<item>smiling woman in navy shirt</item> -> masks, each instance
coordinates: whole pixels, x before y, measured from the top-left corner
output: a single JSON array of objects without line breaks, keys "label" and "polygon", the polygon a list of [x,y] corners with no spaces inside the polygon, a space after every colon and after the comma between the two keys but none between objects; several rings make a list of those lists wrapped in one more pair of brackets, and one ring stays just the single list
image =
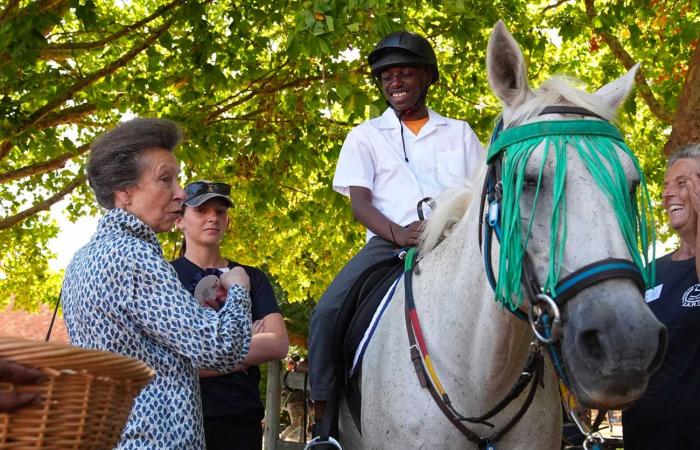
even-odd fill
[{"label": "smiling woman in navy shirt", "polygon": [[700,224],[700,144],[683,148],[670,157],[664,181],[663,204],[669,219],[670,226],[677,232],[680,242],[677,250],[656,260],[656,286],[647,292],[646,299],[648,305],[660,321],[667,327],[669,339],[665,358],[661,367],[651,378],[646,392],[633,406],[623,412],[624,450],[697,450],[700,446],[700,434],[696,431],[697,423],[696,413],[700,398],[700,293],[698,252]]}]

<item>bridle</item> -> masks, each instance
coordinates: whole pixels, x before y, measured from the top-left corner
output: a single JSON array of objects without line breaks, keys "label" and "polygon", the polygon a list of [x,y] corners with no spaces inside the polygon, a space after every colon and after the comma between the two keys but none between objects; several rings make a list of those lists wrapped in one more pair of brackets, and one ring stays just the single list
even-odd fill
[{"label": "bridle", "polygon": [[[578,120],[574,121],[556,121],[536,122],[502,130],[501,122],[497,125],[489,150],[487,161],[488,167],[482,190],[480,208],[479,241],[483,248],[485,271],[490,284],[495,291],[496,281],[491,260],[491,248],[494,234],[500,243],[500,219],[502,192],[501,168],[503,155],[511,145],[536,136],[545,136],[566,134],[575,135],[579,134],[596,135],[623,142],[623,138],[617,129],[606,121]],[[608,279],[627,278],[633,281],[640,291],[644,294],[645,286],[644,279],[637,265],[628,260],[613,258],[599,260],[580,268],[559,280],[553,292],[545,291],[538,281],[530,258],[525,250],[522,266],[521,282],[525,295],[529,302],[529,310],[526,315],[521,309],[512,311],[519,319],[528,320],[538,340],[545,344],[552,344],[558,340],[561,323],[559,310],[567,301],[586,288]],[[575,114],[600,118],[584,108],[568,106],[552,106],[544,109],[541,114]],[[542,318],[543,311],[550,311],[551,324],[546,324],[547,317]],[[489,206],[485,214],[484,207]]]},{"label": "bridle", "polygon": [[[518,319],[529,322],[535,337],[530,346],[530,352],[525,366],[512,389],[494,408],[478,417],[465,417],[455,409],[433,369],[420,327],[413,298],[412,275],[417,256],[417,249],[411,249],[406,257],[404,276],[406,295],[406,322],[412,360],[421,386],[427,388],[443,413],[457,429],[471,441],[477,443],[480,449],[495,450],[497,442],[510,431],[525,413],[533,398],[537,385],[543,383],[542,371],[544,366],[543,347],[547,351],[560,379],[568,387],[568,382],[559,355],[558,342],[561,336],[562,321],[560,311],[567,301],[586,288],[609,279],[627,278],[634,282],[640,291],[644,293],[645,281],[638,266],[633,262],[625,259],[609,258],[596,261],[578,269],[557,282],[553,292],[544,289],[539,283],[530,258],[525,250],[520,278],[522,288],[530,307],[525,311],[518,308],[509,309]],[[623,138],[617,129],[604,120],[544,121],[527,124],[503,130],[501,119],[493,134],[487,160],[488,168],[481,194],[479,232],[479,244],[483,254],[485,270],[489,283],[496,293],[496,280],[491,259],[493,236],[500,242],[501,204],[503,191],[502,168],[504,154],[511,145],[537,136],[591,134],[623,142]],[[464,422],[480,424],[493,427],[487,420],[504,409],[523,392],[529,383],[530,387],[527,397],[519,409],[501,429],[485,437],[468,428]],[[549,106],[539,114],[573,114],[603,119],[598,115],[583,108],[570,106]],[[603,441],[595,430],[586,432],[575,417],[575,422],[587,436],[584,448],[594,448]]]}]

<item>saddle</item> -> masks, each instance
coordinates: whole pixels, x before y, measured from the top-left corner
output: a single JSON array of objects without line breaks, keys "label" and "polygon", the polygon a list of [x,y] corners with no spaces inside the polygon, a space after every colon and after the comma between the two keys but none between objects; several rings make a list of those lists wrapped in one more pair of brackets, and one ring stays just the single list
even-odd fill
[{"label": "saddle", "polygon": [[352,367],[355,353],[379,305],[391,286],[403,269],[403,262],[396,256],[375,264],[366,269],[350,289],[336,317],[332,339],[333,362],[335,377],[335,384],[323,420],[323,424],[329,434],[337,436],[338,411],[341,398],[345,397],[356,425],[360,430],[360,399],[359,378],[360,370],[356,370],[353,377],[349,378],[349,372]]}]

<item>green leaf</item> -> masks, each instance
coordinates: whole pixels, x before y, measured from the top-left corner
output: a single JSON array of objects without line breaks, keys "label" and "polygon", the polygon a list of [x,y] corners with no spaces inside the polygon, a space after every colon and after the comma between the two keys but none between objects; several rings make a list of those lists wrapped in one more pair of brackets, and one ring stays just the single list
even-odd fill
[{"label": "green leaf", "polygon": [[75,7],[75,12],[78,19],[82,22],[83,26],[87,29],[91,29],[95,27],[97,23],[97,19],[96,8],[95,4],[93,0],[83,0],[82,2],[78,2]]},{"label": "green leaf", "polygon": [[[20,1],[16,9],[23,13],[7,15],[0,23],[0,139],[10,144],[9,152],[0,159],[0,174],[8,174],[30,165],[40,166],[79,148],[122,119],[124,115],[169,117],[182,125],[186,138],[177,151],[184,179],[203,178],[231,182],[236,205],[223,253],[242,262],[266,266],[289,302],[315,302],[335,274],[364,242],[363,227],[353,220],[348,200],[330,189],[340,147],[352,126],[382,113],[387,105],[367,74],[366,57],[384,35],[399,29],[420,30],[435,44],[441,73],[439,82],[430,88],[427,103],[440,114],[468,121],[484,143],[501,108],[488,86],[484,65],[487,38],[495,21],[502,17],[523,47],[534,89],[556,72],[573,75],[594,88],[619,77],[623,67],[600,37],[602,30],[616,37],[634,60],[642,63],[652,92],[668,111],[676,111],[687,75],[693,68],[692,53],[700,28],[697,8],[668,7],[668,2],[595,2],[600,16],[590,21],[581,2],[566,2],[545,10],[553,2],[509,0],[491,3],[456,0],[441,2],[347,0],[175,2],[170,10],[137,27],[167,2],[148,0],[131,0],[125,8],[109,1],[68,0],[68,9],[62,1]],[[14,296],[18,308],[32,309],[55,293],[61,273],[48,268],[48,240],[58,231],[50,213],[42,211],[9,229],[0,230],[0,269],[7,277],[0,280],[0,303]],[[649,177],[651,187],[660,197],[668,125],[654,115],[637,93],[624,104],[620,122]],[[70,157],[62,168],[0,183],[0,220],[58,192],[85,164],[87,154]],[[64,197],[68,216],[102,213],[86,183]],[[161,237],[167,255],[171,255],[179,236],[175,232]],[[89,111],[67,114],[78,105],[90,105]],[[550,30],[558,30],[560,41],[546,39]],[[343,57],[349,48],[359,51],[359,57]],[[158,37],[153,33],[166,23],[170,27]],[[126,31],[117,39],[107,39],[120,30]],[[656,216],[665,224],[662,210]],[[21,292],[23,282],[31,292]]]}]

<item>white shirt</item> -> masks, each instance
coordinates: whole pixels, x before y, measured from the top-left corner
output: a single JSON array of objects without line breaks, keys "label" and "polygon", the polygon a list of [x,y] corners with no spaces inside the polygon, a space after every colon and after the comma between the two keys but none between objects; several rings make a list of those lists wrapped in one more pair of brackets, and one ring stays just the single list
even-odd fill
[{"label": "white shirt", "polygon": [[[372,204],[390,220],[404,226],[418,219],[416,208],[418,201],[426,197],[434,197],[446,189],[463,185],[474,176],[484,160],[484,149],[467,122],[443,117],[428,108],[429,120],[415,136],[409,128],[404,126],[403,135],[409,162],[405,162],[401,139],[401,125],[394,111],[389,107],[381,116],[367,121],[352,129],[346,138],[340,153],[333,182],[333,189],[349,197],[349,186],[365,187],[372,191]],[[367,229],[367,241],[376,235]]]}]

